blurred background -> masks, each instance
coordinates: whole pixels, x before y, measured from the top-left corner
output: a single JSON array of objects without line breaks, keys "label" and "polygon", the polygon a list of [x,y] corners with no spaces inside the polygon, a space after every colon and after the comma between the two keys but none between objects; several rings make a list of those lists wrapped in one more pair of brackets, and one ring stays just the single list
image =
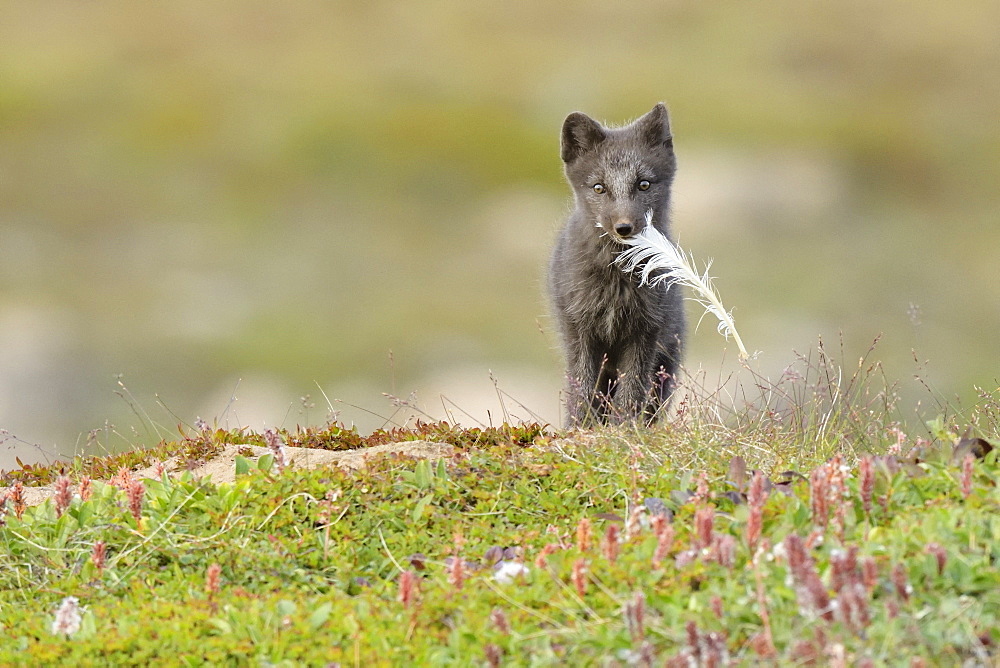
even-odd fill
[{"label": "blurred background", "polygon": [[[557,148],[564,115],[577,109],[610,123],[624,123],[664,100],[671,110],[678,160],[673,223],[682,244],[702,262],[712,256],[718,287],[763,373],[776,374],[823,339],[853,364],[883,332],[875,355],[912,405],[925,400],[915,374],[947,400],[975,402],[977,386],[995,390],[1000,374],[1000,196],[1000,4],[994,0],[803,3],[791,0],[755,3],[460,2],[456,0],[210,4],[184,0],[168,3],[7,3],[0,11],[0,429],[0,469],[24,461],[154,443],[199,418],[225,426],[321,425],[332,416],[368,432],[416,406],[437,417],[449,410],[464,424],[534,416],[558,426],[562,366],[543,291],[546,256],[569,204]],[[692,336],[686,365],[715,373],[736,356],[708,321]]]}]

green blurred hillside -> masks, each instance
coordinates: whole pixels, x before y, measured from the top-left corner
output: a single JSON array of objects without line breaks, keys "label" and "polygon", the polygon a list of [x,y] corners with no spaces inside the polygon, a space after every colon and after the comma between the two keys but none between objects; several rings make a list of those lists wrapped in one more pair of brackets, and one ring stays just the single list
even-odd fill
[{"label": "green blurred hillside", "polygon": [[[679,239],[699,258],[714,257],[718,286],[765,372],[778,373],[822,334],[829,340],[844,332],[847,359],[859,356],[884,331],[878,354],[894,379],[915,374],[912,351],[931,362],[919,373],[944,396],[974,400],[974,385],[998,386],[1000,303],[998,167],[1000,163],[1000,6],[995,2],[794,3],[561,3],[540,0],[502,3],[438,2],[163,4],[49,2],[4,6],[0,20],[0,426],[19,436],[2,446],[31,458],[23,440],[66,453],[85,446],[91,428],[112,444],[158,441],[155,426],[202,418],[255,424],[323,422],[327,410],[320,391],[384,416],[394,410],[382,391],[405,397],[416,388],[421,404],[440,413],[440,392],[470,413],[497,402],[490,369],[507,392],[555,423],[561,370],[541,288],[548,248],[568,204],[558,156],[558,130],[566,113],[578,109],[620,123],[665,100],[671,110],[680,165],[674,210]],[[688,366],[719,367],[723,343],[707,325],[692,340]],[[343,419],[379,426],[366,411],[338,404]],[[134,400],[116,397],[118,373]]]}]

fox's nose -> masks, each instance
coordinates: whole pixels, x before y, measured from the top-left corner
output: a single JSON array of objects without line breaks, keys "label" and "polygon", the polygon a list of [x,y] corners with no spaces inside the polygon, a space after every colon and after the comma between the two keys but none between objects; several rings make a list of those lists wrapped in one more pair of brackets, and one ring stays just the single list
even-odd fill
[{"label": "fox's nose", "polygon": [[619,236],[626,237],[630,236],[633,232],[634,227],[632,223],[624,220],[619,220],[614,225],[614,230]]}]

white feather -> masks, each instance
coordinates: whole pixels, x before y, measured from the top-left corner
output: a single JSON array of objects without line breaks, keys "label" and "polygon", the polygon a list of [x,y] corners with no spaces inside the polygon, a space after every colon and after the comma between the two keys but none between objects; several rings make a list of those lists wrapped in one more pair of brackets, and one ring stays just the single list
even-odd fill
[{"label": "white feather", "polygon": [[613,262],[628,274],[639,269],[641,273],[640,284],[654,286],[665,283],[668,290],[675,284],[688,287],[695,295],[686,297],[706,308],[702,318],[710,312],[719,319],[718,331],[727,339],[732,336],[739,349],[740,357],[745,360],[751,358],[738,333],[731,311],[725,309],[708,273],[711,263],[709,259],[703,273],[699,274],[693,256],[685,253],[674,243],[652,225],[653,211],[646,212],[646,226],[638,235],[620,240],[629,247],[617,255]]}]

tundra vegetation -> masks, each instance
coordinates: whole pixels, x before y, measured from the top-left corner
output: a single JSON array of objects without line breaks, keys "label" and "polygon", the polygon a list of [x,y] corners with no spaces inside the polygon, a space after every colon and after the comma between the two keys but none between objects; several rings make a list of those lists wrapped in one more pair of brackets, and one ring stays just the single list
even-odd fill
[{"label": "tundra vegetation", "polygon": [[[773,381],[745,368],[743,378],[720,384],[695,375],[679,391],[672,415],[655,427],[559,432],[538,423],[466,429],[442,423],[412,425],[363,436],[339,424],[259,434],[202,426],[148,451],[8,471],[0,539],[0,663],[7,665],[142,665],[155,661],[179,665],[696,665],[994,665],[1000,640],[1000,495],[996,483],[1000,393],[981,391],[978,403],[960,410],[935,402],[925,422],[903,422],[895,391],[875,363],[834,361],[822,346]],[[138,481],[129,471],[173,454],[197,462],[232,444],[344,449],[406,439],[450,442],[455,454],[440,460],[381,457],[361,471],[280,469],[274,456],[238,458],[236,482],[218,485],[185,473]],[[37,507],[23,504],[24,488],[48,485],[55,495]]]}]

